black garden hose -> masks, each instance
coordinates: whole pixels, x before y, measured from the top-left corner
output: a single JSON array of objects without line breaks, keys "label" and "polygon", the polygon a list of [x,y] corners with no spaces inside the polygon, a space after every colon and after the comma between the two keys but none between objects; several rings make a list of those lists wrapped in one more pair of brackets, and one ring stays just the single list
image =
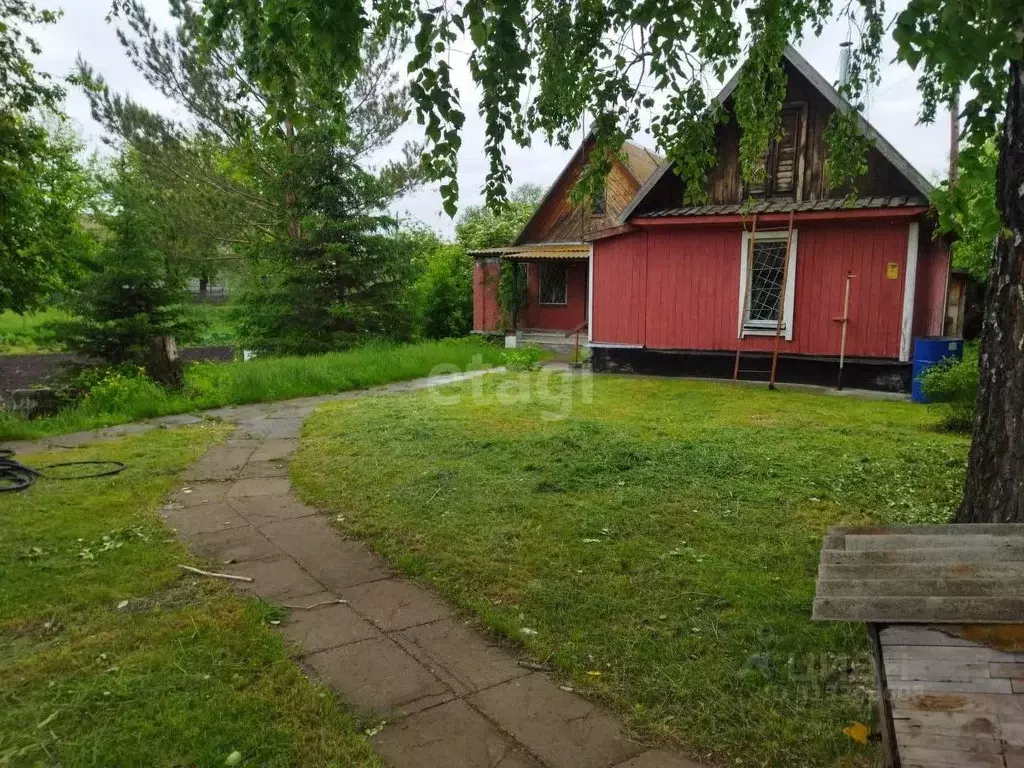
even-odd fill
[{"label": "black garden hose", "polygon": [[[29,467],[15,460],[13,451],[0,448],[0,492],[21,491],[30,487],[39,478],[62,480],[72,480],[96,478],[115,475],[123,471],[126,467],[125,463],[109,460],[61,462],[38,468]],[[84,474],[50,474],[44,471],[73,466],[97,466],[105,468]]]}]

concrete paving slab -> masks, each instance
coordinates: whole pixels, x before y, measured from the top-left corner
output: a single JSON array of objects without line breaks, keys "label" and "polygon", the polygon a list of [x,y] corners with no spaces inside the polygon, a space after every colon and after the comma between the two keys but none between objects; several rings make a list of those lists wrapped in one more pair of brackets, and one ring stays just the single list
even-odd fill
[{"label": "concrete paving slab", "polygon": [[388,577],[392,573],[383,561],[358,544],[341,539],[325,520],[319,517],[302,517],[261,526],[260,530],[275,542],[277,546],[290,555],[307,571],[329,590],[341,590],[355,585]]},{"label": "concrete paving slab", "polygon": [[293,519],[318,514],[316,509],[305,505],[295,499],[293,495],[282,495],[260,496],[237,498],[228,498],[227,503],[240,514],[254,525],[258,527],[274,522]]},{"label": "concrete paving slab", "polygon": [[543,675],[533,674],[484,690],[467,700],[553,768],[608,768],[639,754],[643,749],[627,739],[617,720],[583,699],[561,689]]},{"label": "concrete paving slab", "polygon": [[220,502],[177,509],[164,509],[162,515],[169,526],[176,530],[181,537],[189,537],[197,534],[248,526],[250,523],[225,502]]},{"label": "concrete paving slab", "polygon": [[252,461],[276,461],[285,459],[295,452],[298,446],[298,440],[271,437],[262,442],[255,452],[251,457]]},{"label": "concrete paving slab", "polygon": [[508,651],[488,641],[486,637],[454,619],[445,619],[436,622],[406,629],[393,637],[408,652],[424,664],[461,695],[481,690],[514,678],[530,674],[529,670],[519,665]]},{"label": "concrete paving slab", "polygon": [[187,537],[190,546],[200,555],[222,563],[232,561],[241,563],[255,560],[268,559],[280,556],[280,550],[254,528],[247,526],[240,528],[234,528],[222,531],[202,533]]},{"label": "concrete paving slab", "polygon": [[541,768],[541,764],[520,750],[485,719],[462,701],[455,700],[411,716],[398,723],[388,725],[371,741],[374,747],[394,768],[425,768],[434,766],[448,768]]},{"label": "concrete paving slab", "polygon": [[189,468],[181,477],[186,481],[224,481],[235,478],[246,464],[253,452],[254,447],[224,447],[218,446],[211,449],[198,461]]},{"label": "concrete paving slab", "polygon": [[291,486],[290,478],[248,478],[236,481],[228,493],[229,498],[238,498],[262,496],[281,495],[289,493]]},{"label": "concrete paving slab", "polygon": [[[283,628],[285,637],[296,644],[300,650],[300,655],[315,653],[336,647],[373,638],[382,638],[381,634],[372,624],[345,604],[333,604],[306,610],[293,610]],[[317,601],[311,601],[309,605],[314,605]]]},{"label": "concrete paving slab", "polygon": [[151,419],[150,418],[149,423],[165,427],[176,427],[192,425],[203,422],[205,418],[189,414],[175,414]]},{"label": "concrete paving slab", "polygon": [[289,477],[289,472],[287,463],[283,461],[261,461],[249,460],[241,470],[238,476],[240,478],[258,478]]},{"label": "concrete paving slab", "polygon": [[[232,582],[238,591],[270,600],[281,601],[312,595],[322,592],[322,586],[299,566],[291,557],[280,556],[274,559],[254,561],[229,565],[220,570],[226,572],[253,578],[254,582]],[[310,600],[302,605],[310,605],[320,600]]]},{"label": "concrete paving slab", "polygon": [[305,658],[305,663],[355,707],[365,712],[387,713],[392,711],[409,713],[443,701],[454,696],[442,683],[394,643],[385,638],[366,640],[316,653]]},{"label": "concrete paving slab", "polygon": [[272,427],[268,431],[266,436],[270,439],[296,439],[300,437],[303,419],[276,419]]},{"label": "concrete paving slab", "polygon": [[388,632],[394,631],[451,617],[451,611],[437,598],[426,590],[403,580],[389,579],[376,581],[343,589],[340,593],[354,608]]},{"label": "concrete paving slab", "polygon": [[191,482],[186,484],[172,495],[171,500],[185,507],[190,507],[205,504],[224,502],[233,483],[229,482]]}]

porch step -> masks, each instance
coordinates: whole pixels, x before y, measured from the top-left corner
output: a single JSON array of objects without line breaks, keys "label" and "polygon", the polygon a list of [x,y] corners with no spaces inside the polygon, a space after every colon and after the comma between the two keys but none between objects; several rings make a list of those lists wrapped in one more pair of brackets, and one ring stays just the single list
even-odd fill
[{"label": "porch step", "polygon": [[[564,331],[539,331],[518,331],[517,336],[517,344],[522,345],[532,345],[562,353],[571,353],[575,348],[575,334],[566,338]],[[586,332],[580,332],[579,345],[581,349],[587,347],[587,336]]]}]

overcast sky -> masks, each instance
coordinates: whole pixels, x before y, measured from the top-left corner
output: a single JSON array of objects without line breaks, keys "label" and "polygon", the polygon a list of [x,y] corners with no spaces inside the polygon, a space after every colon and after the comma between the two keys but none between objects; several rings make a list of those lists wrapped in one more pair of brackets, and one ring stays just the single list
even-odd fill
[{"label": "overcast sky", "polygon": [[[107,0],[42,0],[41,5],[51,8],[60,7],[66,12],[59,23],[36,34],[44,50],[38,66],[58,77],[70,72],[79,53],[101,73],[116,91],[129,93],[134,99],[157,110],[174,113],[173,107],[147,84],[125,58],[112,28],[104,19],[109,6]],[[940,114],[937,123],[925,126],[915,124],[920,104],[914,73],[904,65],[890,64],[884,68],[882,83],[871,94],[867,118],[919,170],[932,181],[945,176],[949,137],[948,114]],[[482,149],[484,136],[483,122],[476,114],[477,97],[463,56],[453,55],[454,81],[467,114],[459,162],[460,207],[482,202],[481,190],[487,165]],[[508,156],[515,184],[532,183],[548,187],[572,153],[546,144],[539,137],[528,150],[509,145]],[[846,24],[834,24],[818,38],[810,35],[796,47],[831,83],[837,79],[839,43],[846,38]],[[422,189],[398,202],[393,212],[407,218],[415,218],[444,234],[452,234],[453,222],[443,213],[437,186]],[[71,88],[66,108],[87,141],[98,146],[102,131],[91,119],[85,97]],[[166,0],[144,0],[156,21],[168,20]],[[396,143],[423,135],[413,119],[396,137]],[[654,149],[652,137],[640,134],[636,140]],[[886,61],[892,58],[895,51],[890,40],[885,51]],[[892,3],[890,12],[897,10],[903,3]]]}]

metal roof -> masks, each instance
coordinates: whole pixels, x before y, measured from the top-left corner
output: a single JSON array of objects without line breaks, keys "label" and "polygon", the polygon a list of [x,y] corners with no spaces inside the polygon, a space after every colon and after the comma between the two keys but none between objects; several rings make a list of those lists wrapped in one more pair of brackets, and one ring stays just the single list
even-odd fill
[{"label": "metal roof", "polygon": [[913,196],[896,196],[892,197],[875,197],[859,198],[851,202],[841,199],[832,199],[802,202],[765,200],[759,201],[752,201],[747,204],[734,204],[690,206],[658,210],[641,214],[635,218],[643,218],[730,215],[752,215],[756,213],[774,213],[866,209],[928,206],[928,202],[925,198]]},{"label": "metal roof", "polygon": [[813,612],[813,619],[886,623],[930,623],[979,624],[1024,623],[1024,524],[978,524],[970,525],[929,525],[882,528],[832,528],[823,540]]},{"label": "metal roof", "polygon": [[[933,189],[933,185],[918,171],[866,120],[861,112],[855,110],[854,114],[859,130],[888,161],[898,169],[921,195],[927,197]],[[835,109],[847,109],[851,106],[822,75],[791,45],[787,43],[782,55]],[[672,167],[674,161],[666,160],[648,178],[618,219],[619,224],[625,223],[658,182]],[[714,100],[723,105],[738,85],[742,66],[733,75]]]}]

